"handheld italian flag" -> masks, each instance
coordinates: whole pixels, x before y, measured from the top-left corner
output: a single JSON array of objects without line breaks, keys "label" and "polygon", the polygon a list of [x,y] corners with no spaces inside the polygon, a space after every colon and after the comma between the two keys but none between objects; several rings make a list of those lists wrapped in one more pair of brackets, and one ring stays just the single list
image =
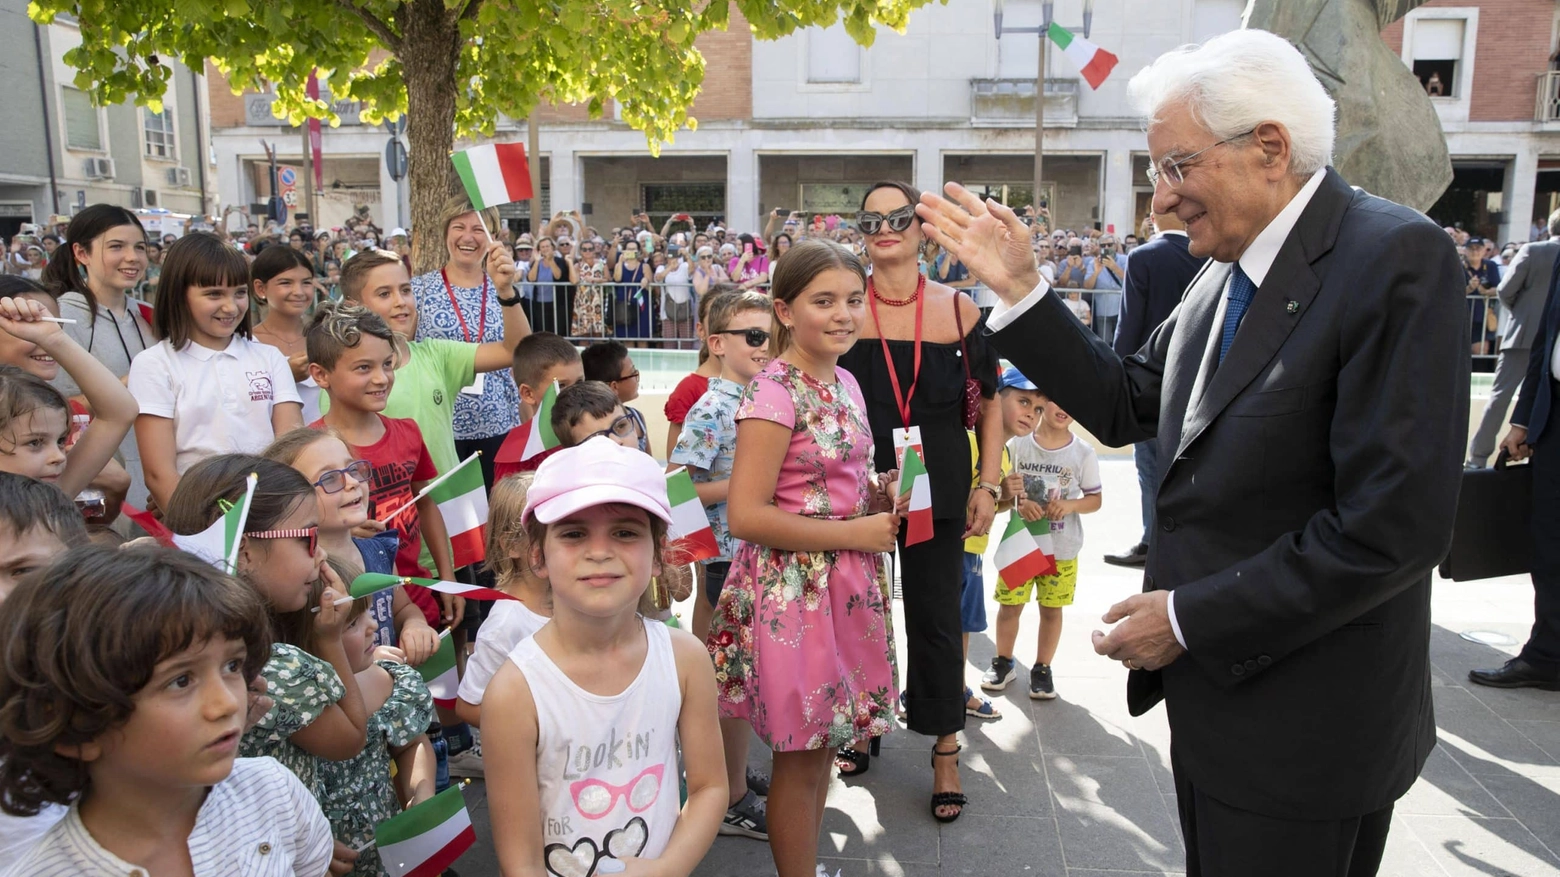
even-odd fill
[{"label": "handheld italian flag", "polygon": [[374,841],[386,872],[393,877],[437,877],[475,843],[475,834],[462,794],[462,787],[456,784],[431,798],[376,825]]},{"label": "handheld italian flag", "polygon": [[[1038,576],[1056,574],[1054,551],[1050,546],[1049,520],[1026,522],[1015,512],[1011,516],[995,554],[999,580],[1008,590],[1014,590]],[[1036,532],[1043,529],[1043,536]],[[1042,537],[1045,545],[1041,544]]]},{"label": "handheld italian flag", "polygon": [[226,504],[220,517],[206,529],[198,533],[189,535],[171,534],[172,546],[202,558],[224,572],[231,573],[235,571],[237,556],[258,478],[257,473],[251,473],[248,477],[244,494],[235,502]]},{"label": "handheld italian flag", "polygon": [[681,555],[678,563],[688,563],[720,556],[720,551],[714,533],[690,476],[685,468],[680,467],[666,476],[667,491],[673,520],[668,532],[669,548],[677,549]]},{"label": "handheld italian flag", "polygon": [[450,629],[445,629],[439,633],[440,644],[436,652],[417,668],[428,688],[437,708],[454,709],[459,682],[456,664],[456,653]]},{"label": "handheld italian flag", "polygon": [[349,595],[354,598],[360,598],[382,590],[400,585],[417,585],[437,592],[449,594],[467,599],[486,600],[513,600],[517,598],[498,590],[457,582],[374,573],[364,573],[353,580],[349,587]]},{"label": "handheld italian flag", "polygon": [[1119,61],[1117,56],[1101,48],[1054,22],[1049,25],[1048,37],[1079,70],[1081,74],[1093,89],[1098,89]]},{"label": "handheld italian flag", "polygon": [[526,440],[519,460],[523,462],[562,444],[551,426],[551,411],[557,401],[558,385],[555,380],[547,389],[533,417],[520,427],[526,431]]},{"label": "handheld italian flag", "polygon": [[485,559],[486,531],[489,515],[488,500],[481,467],[475,464],[480,451],[468,457],[429,488],[429,496],[434,499],[443,518],[452,549],[453,565],[457,568],[481,562]]},{"label": "handheld italian flag", "polygon": [[929,476],[919,453],[914,446],[907,447],[900,475],[899,496],[909,495],[910,503],[905,522],[908,528],[906,532],[906,547],[931,539],[933,534],[932,513]]},{"label": "handheld italian flag", "polygon": [[475,209],[480,211],[493,206],[532,198],[533,192],[525,147],[522,143],[488,144],[453,153],[452,158],[456,170]]}]

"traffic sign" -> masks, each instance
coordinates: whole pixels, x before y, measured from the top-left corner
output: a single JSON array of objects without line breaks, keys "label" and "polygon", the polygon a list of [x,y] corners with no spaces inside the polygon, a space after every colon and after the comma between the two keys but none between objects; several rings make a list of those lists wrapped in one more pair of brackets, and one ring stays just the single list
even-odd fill
[{"label": "traffic sign", "polygon": [[388,140],[385,151],[385,159],[387,170],[394,181],[399,182],[407,176],[407,150],[400,140],[393,137]]}]

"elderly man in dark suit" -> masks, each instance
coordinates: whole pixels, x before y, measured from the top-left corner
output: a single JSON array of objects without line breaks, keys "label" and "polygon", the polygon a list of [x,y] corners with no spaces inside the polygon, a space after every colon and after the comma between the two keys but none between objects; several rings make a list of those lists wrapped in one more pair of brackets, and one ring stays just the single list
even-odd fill
[{"label": "elderly man in dark suit", "polygon": [[1535,620],[1530,636],[1518,656],[1498,668],[1469,671],[1470,680],[1481,685],[1505,688],[1531,687],[1560,692],[1560,417],[1555,416],[1560,400],[1560,296],[1554,289],[1560,279],[1555,262],[1551,261],[1546,303],[1535,326],[1536,335],[1518,400],[1512,412],[1510,429],[1500,445],[1517,461],[1532,456],[1532,495],[1531,528],[1533,543],[1531,575],[1535,592]]},{"label": "elderly man in dark suit", "polygon": [[1163,55],[1128,86],[1147,116],[1155,209],[1185,220],[1192,254],[1211,258],[1174,312],[1139,351],[1124,360],[1078,323],[1035,273],[1026,228],[1009,209],[949,184],[955,202],[927,197],[920,207],[928,235],[959,256],[1002,300],[988,320],[994,346],[1090,431],[1113,446],[1157,436],[1164,456],[1143,592],[1111,607],[1094,648],[1128,667],[1128,702],[1136,714],[1165,699],[1172,738],[1171,756],[1190,877],[1369,877],[1379,866],[1395,800],[1412,785],[1435,741],[1429,667],[1430,571],[1449,548],[1468,417],[1469,354],[1460,265],[1448,238],[1418,212],[1350,188],[1330,165],[1334,134],[1334,104],[1295,47],[1266,31],[1241,30]]},{"label": "elderly man in dark suit", "polygon": [[[1533,346],[1549,291],[1555,262],[1560,255],[1560,239],[1529,243],[1521,247],[1496,290],[1501,306],[1499,352],[1489,399],[1470,445],[1467,463],[1468,468],[1484,468],[1495,449],[1495,438],[1510,405],[1527,372],[1530,351]],[[1551,234],[1560,234],[1560,211],[1556,211],[1548,219]]]},{"label": "elderly man in dark suit", "polygon": [[[1153,330],[1168,318],[1205,260],[1191,254],[1184,226],[1173,213],[1153,216],[1159,232],[1147,243],[1135,249],[1128,264],[1123,289],[1120,320],[1112,346],[1120,357],[1131,356],[1147,342]],[[1157,440],[1150,439],[1134,443],[1134,460],[1137,471],[1142,509],[1143,531],[1141,540],[1120,555],[1105,555],[1104,560],[1113,565],[1142,567],[1146,560],[1152,525],[1153,504],[1158,482]]]}]

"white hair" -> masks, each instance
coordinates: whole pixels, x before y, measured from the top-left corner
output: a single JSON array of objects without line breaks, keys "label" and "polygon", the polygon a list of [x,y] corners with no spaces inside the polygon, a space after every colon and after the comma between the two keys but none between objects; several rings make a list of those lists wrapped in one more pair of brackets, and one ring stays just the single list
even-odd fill
[{"label": "white hair", "polygon": [[1169,105],[1183,103],[1194,119],[1219,140],[1241,136],[1266,120],[1280,123],[1289,131],[1292,174],[1308,176],[1331,163],[1335,132],[1335,104],[1302,55],[1289,41],[1263,30],[1242,29],[1217,36],[1198,46],[1186,46],[1165,53],[1130,79],[1128,90],[1133,103],[1152,121],[1157,120]]}]

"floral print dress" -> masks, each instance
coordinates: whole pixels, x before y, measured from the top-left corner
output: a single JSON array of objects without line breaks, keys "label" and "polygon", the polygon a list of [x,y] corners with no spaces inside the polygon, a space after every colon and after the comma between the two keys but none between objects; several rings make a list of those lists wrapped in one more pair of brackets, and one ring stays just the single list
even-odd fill
[{"label": "floral print dress", "polygon": [[607,336],[604,313],[605,299],[602,285],[606,275],[605,262],[599,259],[588,265],[580,263],[578,278],[580,283],[575,297],[569,335],[574,338],[603,338]]},{"label": "floral print dress", "polygon": [[363,849],[373,838],[376,826],[402,810],[390,772],[391,750],[404,747],[426,732],[435,714],[430,692],[418,671],[406,665],[389,661],[380,661],[376,665],[392,675],[392,690],[385,703],[368,718],[366,746],[358,756],[342,762],[320,761],[319,772],[325,793],[319,800],[336,839],[361,851],[350,874],[365,877],[381,877],[387,873],[374,846]]},{"label": "floral print dress", "polygon": [[[897,692],[895,656],[882,555],[853,551],[787,551],[739,542],[719,601],[707,645],[714,659],[722,717],[745,719],[773,750],[793,751],[842,746],[890,731]],[[773,498],[780,510],[809,517],[843,520],[866,514],[873,479],[873,445],[860,390],[852,375],[838,368],[833,384],[823,384],[782,359],[774,359],[745,389],[735,419],[757,418],[777,423],[793,431]]]},{"label": "floral print dress", "polygon": [[238,753],[240,757],[272,756],[291,770],[317,800],[323,795],[319,775],[320,759],[292,743],[290,737],[319,718],[326,708],[340,701],[345,693],[344,686],[330,664],[290,644],[274,643],[270,657],[261,672],[274,705],[241,739]]}]

